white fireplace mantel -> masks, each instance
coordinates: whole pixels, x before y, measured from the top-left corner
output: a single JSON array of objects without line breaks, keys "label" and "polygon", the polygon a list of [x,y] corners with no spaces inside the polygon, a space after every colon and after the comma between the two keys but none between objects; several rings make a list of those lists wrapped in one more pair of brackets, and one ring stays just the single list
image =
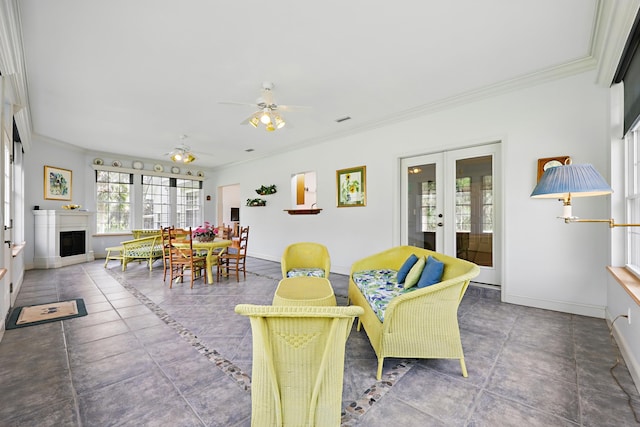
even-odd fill
[{"label": "white fireplace mantel", "polygon": [[[35,226],[34,263],[34,268],[57,268],[68,265],[92,261],[95,259],[91,241],[91,229],[93,213],[84,211],[68,210],[33,210]],[[60,233],[67,231],[85,231],[85,253],[81,254],[62,257],[60,253]]]}]

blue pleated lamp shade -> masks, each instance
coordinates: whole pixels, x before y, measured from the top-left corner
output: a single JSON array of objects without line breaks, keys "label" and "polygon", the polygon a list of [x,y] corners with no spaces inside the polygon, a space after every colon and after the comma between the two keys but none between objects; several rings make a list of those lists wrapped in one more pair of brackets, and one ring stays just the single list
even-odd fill
[{"label": "blue pleated lamp shade", "polygon": [[572,164],[562,166],[552,167],[546,170],[531,194],[531,198],[550,198],[563,199],[570,195],[570,197],[584,197],[606,195],[614,192],[599,172],[591,164]]}]

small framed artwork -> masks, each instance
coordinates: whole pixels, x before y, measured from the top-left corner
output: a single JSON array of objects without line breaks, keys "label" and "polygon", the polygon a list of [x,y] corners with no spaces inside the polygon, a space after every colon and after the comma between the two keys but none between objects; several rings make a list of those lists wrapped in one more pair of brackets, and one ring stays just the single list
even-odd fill
[{"label": "small framed artwork", "polygon": [[539,181],[542,176],[547,169],[551,167],[566,165],[571,164],[571,158],[568,156],[555,156],[557,157],[542,158],[538,160],[537,181]]},{"label": "small framed artwork", "polygon": [[72,188],[72,171],[65,169],[49,166],[44,166],[44,199],[49,200],[59,200],[70,201],[72,196],[71,194]]},{"label": "small framed artwork", "polygon": [[361,166],[347,169],[337,170],[336,174],[337,190],[337,207],[347,207],[366,206],[366,166]]}]

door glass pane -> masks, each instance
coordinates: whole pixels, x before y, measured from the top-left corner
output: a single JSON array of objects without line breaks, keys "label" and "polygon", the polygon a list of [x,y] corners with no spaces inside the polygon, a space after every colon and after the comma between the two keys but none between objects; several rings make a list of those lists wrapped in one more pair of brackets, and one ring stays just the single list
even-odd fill
[{"label": "door glass pane", "polygon": [[456,227],[456,251],[457,257],[471,261],[481,266],[493,267],[493,250],[494,198],[492,169],[493,171],[492,156],[473,157],[456,161],[456,193],[455,197],[456,205],[455,209]]},{"label": "door glass pane", "polygon": [[436,250],[436,229],[441,221],[439,217],[436,195],[436,164],[425,164],[416,166],[409,167],[407,171],[408,175],[408,245],[415,246],[432,250]]}]

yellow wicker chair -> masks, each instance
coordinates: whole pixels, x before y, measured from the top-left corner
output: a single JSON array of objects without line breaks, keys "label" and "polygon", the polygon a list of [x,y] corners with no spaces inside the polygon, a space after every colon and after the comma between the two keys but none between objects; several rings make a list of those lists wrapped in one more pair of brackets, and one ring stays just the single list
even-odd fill
[{"label": "yellow wicker chair", "polygon": [[[283,278],[294,277],[296,270],[301,271],[303,270],[314,269],[322,270],[324,275],[319,277],[329,278],[331,262],[328,250],[324,245],[318,243],[308,242],[300,242],[291,244],[285,249],[281,259],[281,268]],[[303,271],[301,275],[306,275]],[[309,275],[313,274],[311,271]]]},{"label": "yellow wicker chair", "polygon": [[[471,279],[479,275],[479,267],[473,263],[424,249],[411,246],[398,246],[357,261],[352,265],[349,283],[348,297],[350,304],[361,306],[365,312],[358,320],[357,331],[363,325],[378,359],[377,380],[381,379],[384,357],[459,359],[463,376],[467,378],[467,373],[459,329],[457,314],[458,307]],[[430,286],[412,291],[392,298],[384,312],[384,323],[380,320],[353,280],[353,274],[359,271],[389,269],[398,270],[411,254],[419,256],[432,256],[445,264],[442,282]]]},{"label": "yellow wicker chair", "polygon": [[250,318],[253,336],[252,399],[252,427],[302,426],[333,427],[340,426],[345,344],[355,317],[363,313],[361,307],[261,306],[242,304],[235,307],[236,312]]}]

